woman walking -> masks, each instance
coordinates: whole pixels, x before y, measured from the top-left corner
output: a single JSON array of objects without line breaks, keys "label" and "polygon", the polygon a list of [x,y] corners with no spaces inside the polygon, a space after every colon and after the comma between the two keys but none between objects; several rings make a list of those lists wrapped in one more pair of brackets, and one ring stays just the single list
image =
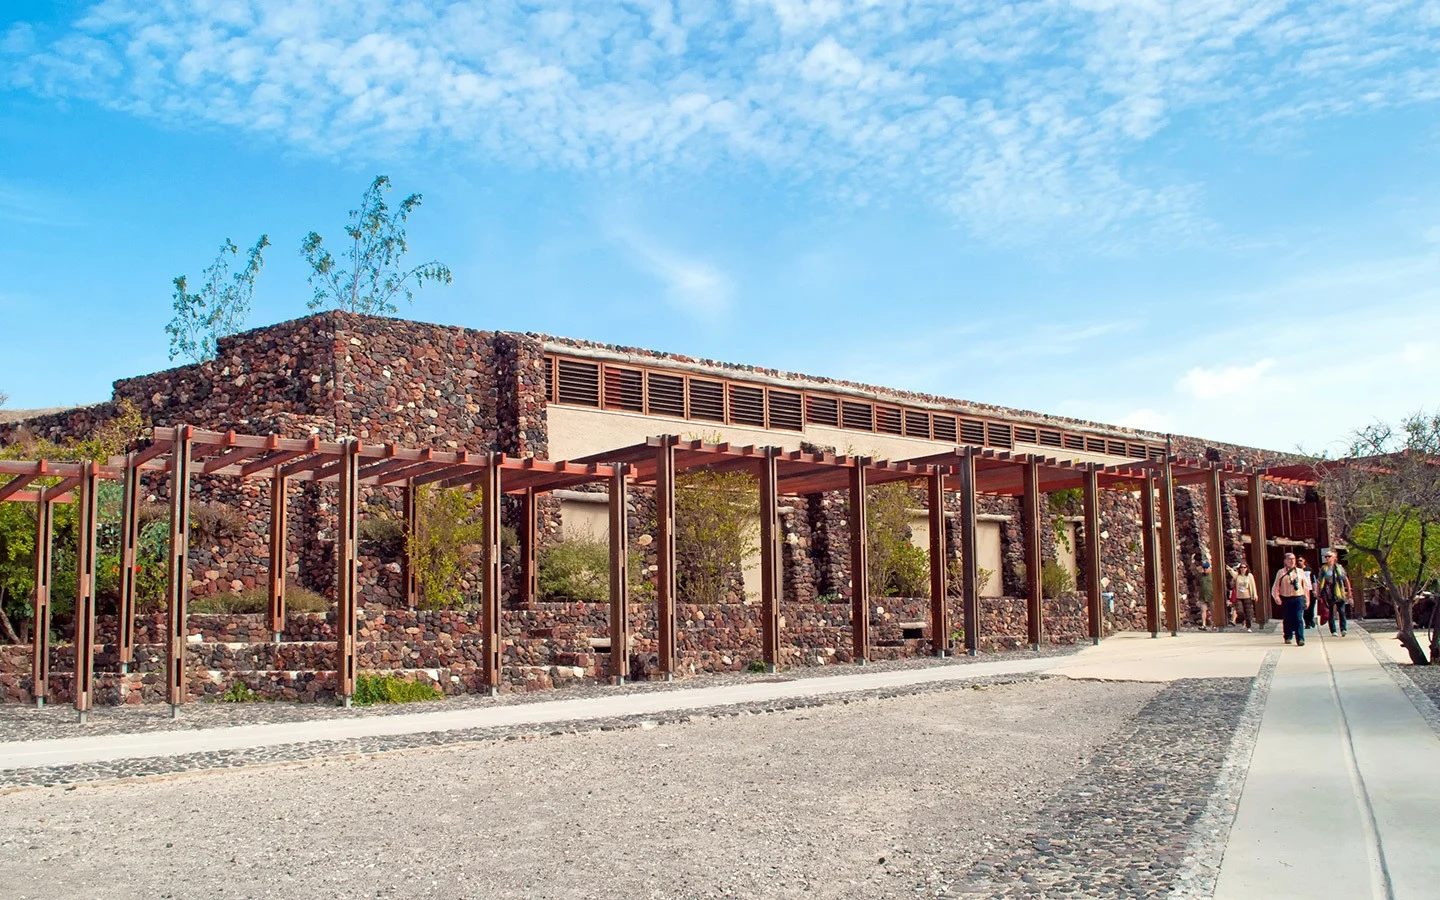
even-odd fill
[{"label": "woman walking", "polygon": [[1253,631],[1257,590],[1255,580],[1250,571],[1247,563],[1241,562],[1233,574],[1234,580],[1233,590],[1237,621],[1243,617],[1247,632]]}]

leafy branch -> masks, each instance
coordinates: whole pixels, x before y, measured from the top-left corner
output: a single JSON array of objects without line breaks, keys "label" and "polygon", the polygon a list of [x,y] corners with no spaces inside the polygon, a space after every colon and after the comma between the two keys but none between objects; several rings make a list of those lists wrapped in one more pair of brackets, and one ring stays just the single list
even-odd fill
[{"label": "leafy branch", "polygon": [[245,267],[237,272],[231,272],[231,259],[238,256],[239,248],[227,237],[214,262],[204,270],[202,283],[198,292],[190,293],[185,274],[174,278],[174,316],[164,329],[170,336],[170,359],[184,354],[197,363],[216,358],[219,338],[238,332],[248,319],[255,281],[263,264],[262,251],[269,246],[268,236],[263,234],[248,252]]}]

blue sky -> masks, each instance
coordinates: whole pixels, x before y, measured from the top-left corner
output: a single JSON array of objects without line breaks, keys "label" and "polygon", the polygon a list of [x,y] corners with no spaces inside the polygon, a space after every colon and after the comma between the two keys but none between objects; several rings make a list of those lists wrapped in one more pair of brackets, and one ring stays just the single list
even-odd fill
[{"label": "blue sky", "polygon": [[422,290],[404,316],[476,327],[548,332],[840,377],[1049,412],[1282,448],[1324,448],[1357,424],[1436,406],[1440,356],[1440,4],[1416,2],[850,2],[846,0],[598,3],[173,2],[9,3],[0,8],[0,379],[13,408],[103,400],[113,379],[166,368],[172,277],[200,272],[226,237],[245,247],[264,231],[272,242],[254,299],[254,326],[302,315],[310,293],[298,247],[311,228],[332,239],[376,172],[425,197],[410,232],[413,259],[439,258],[454,269],[454,285]]}]

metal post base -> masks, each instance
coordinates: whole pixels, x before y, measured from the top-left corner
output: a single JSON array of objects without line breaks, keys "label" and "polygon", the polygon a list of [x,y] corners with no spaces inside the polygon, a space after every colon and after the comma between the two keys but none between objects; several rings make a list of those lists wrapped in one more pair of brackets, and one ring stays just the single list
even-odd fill
[{"label": "metal post base", "polygon": [[674,678],[673,673],[666,672],[663,677],[665,682],[673,682]]},{"label": "metal post base", "polygon": [[777,672],[777,666],[772,663],[767,663],[765,668],[767,674],[773,674]]},{"label": "metal post base", "polygon": [[347,695],[342,697],[342,707],[347,709],[352,707],[353,696]]},{"label": "metal post base", "polygon": [[966,655],[970,657],[977,657],[979,654],[978,650],[972,649],[966,649]]},{"label": "metal post base", "polygon": [[1033,652],[1040,652],[1040,644],[1031,644],[1030,646]]},{"label": "metal post base", "polygon": [[487,690],[488,695],[491,697],[498,697],[498,686],[490,686]]},{"label": "metal post base", "polygon": [[612,685],[618,686],[622,686],[626,684],[626,679],[622,676],[616,676],[611,679]]},{"label": "metal post base", "polygon": [[178,719],[180,708],[178,704],[170,704],[170,718],[174,719]]},{"label": "metal post base", "polygon": [[35,705],[37,709],[43,709],[45,706],[45,702],[46,702],[44,697],[35,697]]},{"label": "metal post base", "polygon": [[1092,644],[1095,646],[1099,646],[1101,642],[1101,638],[1092,638]]},{"label": "metal post base", "polygon": [[278,644],[282,642],[282,637],[284,633],[277,631],[272,633],[274,643]]},{"label": "metal post base", "polygon": [[863,666],[867,664],[866,658],[862,657],[857,657],[855,660],[855,664],[859,666]]},{"label": "metal post base", "polygon": [[124,675],[129,673],[129,664],[123,662],[119,664],[119,673]]},{"label": "metal post base", "polygon": [[77,722],[82,725],[88,723],[89,719],[89,712],[86,710],[77,710]]},{"label": "metal post base", "polygon": [[943,649],[937,649],[934,654],[938,658],[947,658],[950,654],[949,650]]}]

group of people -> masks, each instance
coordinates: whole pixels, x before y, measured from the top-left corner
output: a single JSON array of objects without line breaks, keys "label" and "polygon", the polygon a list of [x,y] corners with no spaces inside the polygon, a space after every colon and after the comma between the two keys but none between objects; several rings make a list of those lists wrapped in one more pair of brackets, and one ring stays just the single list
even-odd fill
[{"label": "group of people", "polygon": [[[1316,629],[1318,612],[1322,623],[1328,623],[1331,635],[1347,635],[1354,588],[1334,548],[1325,551],[1325,562],[1318,573],[1312,573],[1307,562],[1293,553],[1285,553],[1283,566],[1276,574],[1269,593],[1281,607],[1285,642],[1304,646],[1306,628]],[[1244,561],[1236,567],[1227,569],[1231,585],[1230,598],[1231,621],[1238,626],[1243,622],[1248,632],[1254,629],[1255,603],[1260,597],[1254,576]],[[1202,565],[1205,577],[1200,581],[1203,587],[1208,580],[1209,564],[1206,560]]]}]

